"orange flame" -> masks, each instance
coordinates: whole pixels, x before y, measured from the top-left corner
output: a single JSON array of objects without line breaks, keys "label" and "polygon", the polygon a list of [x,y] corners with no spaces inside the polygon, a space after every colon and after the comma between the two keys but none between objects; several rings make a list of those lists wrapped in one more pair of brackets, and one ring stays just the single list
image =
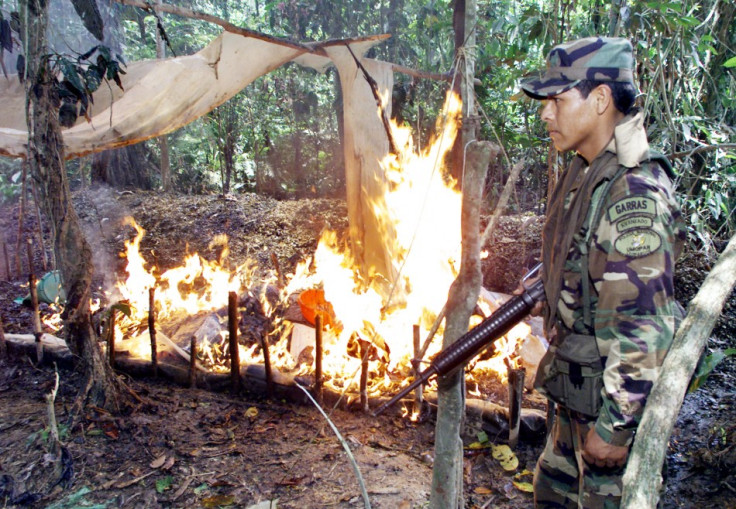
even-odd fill
[{"label": "orange flame", "polygon": [[[455,261],[459,259],[461,240],[460,218],[462,197],[440,167],[458,132],[461,103],[456,94],[448,94],[434,141],[423,151],[414,150],[410,128],[392,124],[392,135],[400,151],[381,162],[386,178],[385,194],[369,202],[390,258],[387,264],[390,274],[376,274],[357,266],[350,253],[339,245],[337,234],[331,231],[324,232],[312,259],[299,264],[280,292],[279,303],[286,304],[289,295],[317,288],[331,306],[325,325],[323,341],[323,371],[327,386],[337,390],[356,389],[362,354],[367,343],[374,347],[369,358],[369,396],[393,389],[390,373],[408,374],[413,355],[412,327],[419,325],[421,339],[425,338],[443,306],[450,286],[456,275]],[[133,312],[130,322],[141,323],[147,318],[149,289],[155,287],[155,305],[160,318],[222,308],[227,305],[228,291],[247,292],[256,286],[265,289],[275,278],[256,279],[254,263],[249,261],[233,270],[195,255],[187,256],[182,266],[158,274],[155,267],[148,267],[140,252],[140,244],[145,231],[129,217],[128,222],[137,232],[136,237],[125,243],[128,278],[116,287],[121,297],[130,302]],[[298,351],[292,357],[295,325],[282,319],[264,295],[260,295],[264,312],[274,323],[271,338],[271,359],[277,369],[310,372],[315,368],[309,361],[298,366]],[[517,341],[529,334],[528,326],[521,324],[512,330],[499,348],[503,353],[476,366],[505,374],[504,357],[513,357]],[[241,345],[240,358],[245,362],[261,362],[261,353],[256,345],[249,348]],[[222,353],[219,344],[201,345],[202,356],[214,364]],[[135,355],[151,355],[146,334],[142,334]],[[429,357],[439,349],[441,332],[424,357]],[[226,237],[215,241],[225,246],[222,258],[226,258]]]}]

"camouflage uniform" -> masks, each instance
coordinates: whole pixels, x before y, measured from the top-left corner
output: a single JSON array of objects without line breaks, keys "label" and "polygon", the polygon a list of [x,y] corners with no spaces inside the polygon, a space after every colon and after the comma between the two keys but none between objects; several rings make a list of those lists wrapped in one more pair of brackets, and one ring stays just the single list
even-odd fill
[{"label": "camouflage uniform", "polygon": [[[675,318],[682,313],[674,298],[673,268],[685,237],[684,223],[675,201],[667,162],[651,159],[641,114],[632,114],[620,122],[608,147],[589,165],[578,155],[550,198],[543,250],[548,308],[547,325],[551,346],[538,372],[537,387],[550,398],[546,383],[552,376],[561,377],[549,364],[563,357],[564,343],[573,336],[596,354],[602,374],[593,393],[600,406],[591,412],[576,411],[575,395],[558,405],[556,419],[535,471],[535,503],[537,507],[619,507],[623,468],[602,468],[587,464],[581,457],[582,440],[592,426],[604,441],[618,446],[630,446],[649,393],[674,336]],[[544,98],[567,91],[583,79],[631,81],[631,45],[623,39],[589,38],[555,47],[549,55],[550,66],[544,78],[523,84],[525,92],[535,98]],[[562,376],[568,384],[574,377],[572,367]],[[578,378],[582,379],[596,368],[582,368]],[[616,69],[628,69],[628,75],[619,79]]]}]

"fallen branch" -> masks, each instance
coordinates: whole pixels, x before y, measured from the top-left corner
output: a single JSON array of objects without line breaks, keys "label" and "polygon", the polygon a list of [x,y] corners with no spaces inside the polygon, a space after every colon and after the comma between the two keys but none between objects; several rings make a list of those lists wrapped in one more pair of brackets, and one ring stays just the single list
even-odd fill
[{"label": "fallen branch", "polygon": [[334,432],[344,449],[353,468],[359,484],[366,509],[370,509],[371,507],[370,502],[364,481],[360,470],[349,446],[345,439],[344,439],[335,425],[324,411],[320,405],[316,402],[307,389],[298,383],[295,385],[304,392],[309,399],[323,416]]},{"label": "fallen branch", "polygon": [[688,314],[678,330],[648,399],[623,479],[623,490],[621,508],[626,509],[639,509],[656,508],[659,497],[659,489],[662,483],[661,472],[667,448],[667,444],[676,420],[690,380],[716,321],[719,317],[725,301],[736,283],[736,236],[734,236],[707,277],[690,305]]},{"label": "fallen branch", "polygon": [[48,395],[46,395],[49,436],[49,451],[54,457],[59,467],[61,458],[61,444],[60,444],[58,428],[55,412],[55,399],[58,391],[59,383],[59,375],[57,370],[55,373],[55,383],[54,387]]}]

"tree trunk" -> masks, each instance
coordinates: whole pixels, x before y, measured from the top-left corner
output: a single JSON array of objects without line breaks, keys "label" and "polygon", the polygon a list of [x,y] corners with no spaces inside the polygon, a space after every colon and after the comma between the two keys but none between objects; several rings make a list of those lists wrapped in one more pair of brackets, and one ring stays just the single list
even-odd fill
[{"label": "tree trunk", "polygon": [[[445,334],[443,338],[443,348],[447,348],[468,330],[470,315],[477,302],[482,278],[479,255],[480,207],[482,191],[491,151],[488,144],[470,146],[468,161],[464,164],[464,150],[468,143],[475,139],[475,125],[469,121],[474,110],[473,99],[474,61],[465,50],[475,46],[474,29],[468,27],[474,27],[476,10],[475,0],[456,0],[454,15],[456,58],[458,78],[455,92],[460,94],[463,103],[462,116],[462,126],[453,148],[453,175],[458,178],[463,190],[462,221],[462,255],[460,272],[449,291]],[[463,464],[461,432],[464,420],[465,405],[464,394],[464,371],[460,369],[457,373],[443,377],[438,382],[438,406],[435,437],[435,458],[429,507],[436,509],[463,508]]]},{"label": "tree trunk", "polygon": [[690,380],[710,334],[727,298],[731,292],[736,281],[736,236],[734,236],[707,277],[696,296],[691,302],[687,316],[676,333],[672,346],[663,364],[661,372],[649,396],[631,453],[623,480],[622,509],[654,509],[657,505],[661,483],[661,472],[669,438],[675,423]]},{"label": "tree trunk", "polygon": [[28,74],[25,83],[28,109],[27,116],[29,135],[29,158],[33,177],[39,184],[41,198],[52,227],[55,254],[67,297],[67,301],[62,317],[65,323],[65,338],[70,350],[83,362],[88,378],[85,396],[89,396],[90,403],[110,409],[117,409],[117,382],[99,347],[91,322],[90,303],[90,290],[93,268],[91,250],[81,230],[71,200],[64,162],[63,143],[58,122],[56,80],[48,65],[46,36],[48,20],[47,2],[40,0],[28,0],[22,4],[26,20],[27,31],[26,52]]},{"label": "tree trunk", "polygon": [[152,154],[145,142],[92,154],[92,159],[90,177],[91,182],[103,182],[111,186],[122,188],[130,187],[147,190],[152,189],[152,174],[158,171],[153,161]]},{"label": "tree trunk", "polygon": [[[483,186],[489,161],[499,150],[490,142],[479,142],[469,146],[464,183],[462,213],[462,253],[460,271],[449,291],[445,333],[443,339],[443,348],[447,348],[468,330],[470,316],[477,303],[482,279],[480,260],[480,213]],[[465,411],[464,384],[464,370],[460,369],[456,373],[440,378],[438,385],[438,405],[435,438],[435,456],[430,507],[438,509],[463,508],[463,455],[461,434]]]}]

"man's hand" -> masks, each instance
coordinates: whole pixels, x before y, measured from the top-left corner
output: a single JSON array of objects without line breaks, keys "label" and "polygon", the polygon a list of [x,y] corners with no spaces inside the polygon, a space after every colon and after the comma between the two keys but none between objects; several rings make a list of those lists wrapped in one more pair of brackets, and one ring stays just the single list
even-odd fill
[{"label": "man's hand", "polygon": [[592,427],[585,438],[582,454],[583,459],[588,463],[600,467],[620,467],[625,464],[628,454],[629,448],[626,446],[617,446],[607,443],[599,436],[594,427]]},{"label": "man's hand", "polygon": [[[544,309],[545,301],[541,300],[536,302],[530,313],[531,316],[538,316],[542,315]],[[524,284],[520,283],[517,287],[511,294],[517,296],[522,294],[525,290]],[[527,286],[530,286],[540,279],[540,276],[539,276],[526,280]]]}]

